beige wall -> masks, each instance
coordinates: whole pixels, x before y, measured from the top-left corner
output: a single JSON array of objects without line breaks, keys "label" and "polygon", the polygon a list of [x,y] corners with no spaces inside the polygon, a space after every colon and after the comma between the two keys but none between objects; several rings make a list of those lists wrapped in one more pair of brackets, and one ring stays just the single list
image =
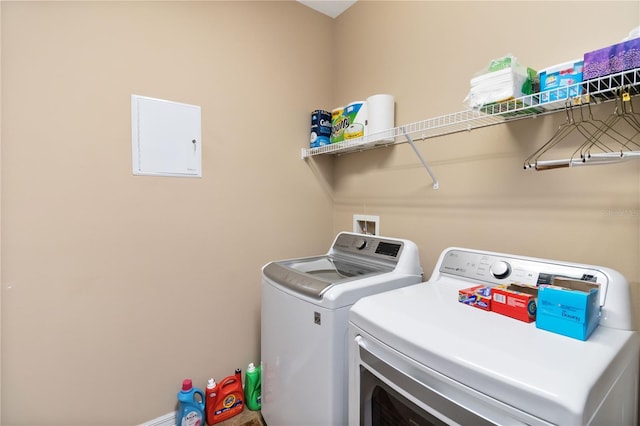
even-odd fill
[{"label": "beige wall", "polygon": [[[417,143],[439,178],[442,189],[433,192],[428,176],[407,144],[350,155],[299,160],[300,148],[306,145],[310,110],[320,107],[329,108],[376,93],[394,93],[398,125],[462,110],[470,77],[491,59],[511,52],[530,67],[543,68],[621,39],[640,22],[638,2],[359,2],[334,21],[294,2],[1,2],[2,14],[2,425],[131,425],[171,412],[181,380],[190,376],[202,387],[209,376],[220,378],[259,358],[260,267],[269,260],[324,252],[337,230],[350,230],[353,213],[380,214],[383,234],[413,239],[419,244],[425,273],[429,274],[442,248],[458,245],[608,265],[622,271],[637,287],[640,280],[640,163],[539,173],[522,170],[522,161],[553,133],[563,117],[548,116]],[[136,177],[131,175],[130,94],[170,99],[203,107],[203,179]],[[549,32],[544,21],[557,27]]]},{"label": "beige wall", "polygon": [[[380,216],[382,234],[411,238],[420,246],[423,269],[430,275],[440,252],[448,246],[460,246],[609,266],[622,272],[633,285],[635,306],[640,307],[640,162],[539,172],[522,170],[525,159],[550,138],[566,116],[557,114],[417,142],[418,148],[440,181],[440,190],[433,191],[430,178],[408,144],[337,157],[334,166],[334,230],[350,229],[353,212]],[[338,18],[335,30],[336,40],[357,39],[350,43],[335,43],[334,58],[348,58],[358,68],[341,74],[335,81],[335,105],[340,105],[378,93],[393,93],[396,100],[396,125],[406,124],[463,110],[470,79],[492,59],[511,53],[527,66],[539,69],[580,57],[586,52],[618,42],[640,23],[640,2],[521,2],[359,2]],[[597,117],[604,118],[614,111],[610,103],[593,109]],[[584,140],[566,139],[567,147],[575,148]],[[635,99],[636,109],[640,108],[640,100]]]},{"label": "beige wall", "polygon": [[[332,239],[332,204],[327,190],[300,156],[300,148],[308,141],[310,111],[329,102],[331,19],[293,2],[2,2],[2,425],[132,425],[172,412],[183,377],[189,377],[202,388],[210,376],[219,380],[259,358],[260,267],[272,259],[314,254],[326,250]],[[130,97],[132,93],[198,105],[202,107],[203,177],[199,179],[133,176],[131,168]]]},{"label": "beige wall", "polygon": [[[2,288],[1,279],[2,273],[1,248],[2,244],[0,244],[0,424],[2,420],[2,346],[1,342],[2,328]],[[2,120],[2,102],[0,100],[0,223],[1,224],[2,187],[1,170],[1,144],[2,136],[1,138]],[[2,33],[0,30],[0,99],[2,99],[2,52]],[[2,22],[2,7],[0,7],[0,22]],[[2,234],[0,225],[0,235]]]}]

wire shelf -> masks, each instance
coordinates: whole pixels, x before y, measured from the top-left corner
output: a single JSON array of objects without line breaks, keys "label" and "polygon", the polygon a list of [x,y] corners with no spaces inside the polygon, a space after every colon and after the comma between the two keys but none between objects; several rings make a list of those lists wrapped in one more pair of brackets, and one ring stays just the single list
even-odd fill
[{"label": "wire shelf", "polygon": [[[601,77],[544,92],[548,99],[559,99],[552,102],[540,102],[540,93],[529,95],[484,106],[478,109],[471,109],[424,120],[362,137],[320,147],[302,149],[302,159],[318,155],[330,154],[337,155],[408,142],[410,137],[417,139],[427,139],[504,123],[510,121],[557,112],[565,107],[568,102],[580,103],[585,99],[599,103],[615,100],[618,89],[624,88],[631,96],[640,95],[640,67]],[[567,98],[567,93],[578,93],[578,95]]]}]

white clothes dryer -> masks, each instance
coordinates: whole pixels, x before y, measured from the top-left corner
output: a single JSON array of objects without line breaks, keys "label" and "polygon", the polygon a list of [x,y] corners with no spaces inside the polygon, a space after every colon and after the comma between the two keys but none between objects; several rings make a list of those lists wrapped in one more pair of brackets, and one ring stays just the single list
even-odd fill
[{"label": "white clothes dryer", "polygon": [[317,256],[270,262],[262,268],[261,354],[262,364],[262,414],[268,426],[296,425],[338,426],[347,424],[348,402],[348,354],[347,337],[349,308],[362,297],[422,282],[422,269],[416,244],[407,240],[343,232],[337,235],[327,254]]},{"label": "white clothes dryer", "polygon": [[[460,248],[451,248],[442,252],[431,278],[424,283],[360,299],[350,310],[350,341],[349,424],[354,425],[568,425],[635,426],[638,419],[638,393],[640,354],[640,338],[633,321],[629,283],[619,272],[605,267]],[[586,341],[576,339],[537,328],[535,322],[528,323],[458,302],[458,290],[477,285],[491,286],[513,283],[536,285],[551,284],[556,277],[587,281],[600,285],[600,323]]]}]

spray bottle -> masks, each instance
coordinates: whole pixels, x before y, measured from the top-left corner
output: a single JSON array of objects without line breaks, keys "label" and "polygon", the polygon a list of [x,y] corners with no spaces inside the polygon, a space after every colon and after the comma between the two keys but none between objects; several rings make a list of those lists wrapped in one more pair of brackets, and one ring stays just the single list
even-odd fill
[{"label": "spray bottle", "polygon": [[182,385],[182,389],[178,394],[179,407],[176,416],[177,426],[204,426],[204,421],[205,397],[203,391],[193,387],[191,379],[185,379]]},{"label": "spray bottle", "polygon": [[246,405],[250,410],[257,411],[261,409],[261,366],[255,367],[253,363],[250,363],[246,371],[245,378],[245,385],[244,389]]}]

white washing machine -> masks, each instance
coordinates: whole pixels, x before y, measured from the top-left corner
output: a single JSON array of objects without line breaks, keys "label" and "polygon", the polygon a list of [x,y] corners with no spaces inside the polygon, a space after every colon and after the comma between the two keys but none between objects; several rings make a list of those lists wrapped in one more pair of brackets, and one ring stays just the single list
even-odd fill
[{"label": "white washing machine", "polygon": [[362,297],[422,282],[422,270],[417,246],[412,241],[343,232],[337,235],[327,254],[317,256],[272,262],[262,268],[261,348],[262,368],[262,414],[268,426],[292,425],[297,426],[338,426],[347,424],[348,402],[348,354],[347,337],[349,308]]},{"label": "white washing machine", "polygon": [[[350,310],[349,424],[354,425],[564,425],[634,426],[638,419],[638,386],[640,339],[633,322],[629,284],[621,274],[609,268],[467,249],[451,248],[442,252],[431,278],[424,283],[361,299]],[[555,276],[600,283],[600,323],[585,342],[537,328],[535,322],[529,323],[459,303],[457,290],[477,285],[494,285],[516,282],[533,285],[548,284]]]}]

